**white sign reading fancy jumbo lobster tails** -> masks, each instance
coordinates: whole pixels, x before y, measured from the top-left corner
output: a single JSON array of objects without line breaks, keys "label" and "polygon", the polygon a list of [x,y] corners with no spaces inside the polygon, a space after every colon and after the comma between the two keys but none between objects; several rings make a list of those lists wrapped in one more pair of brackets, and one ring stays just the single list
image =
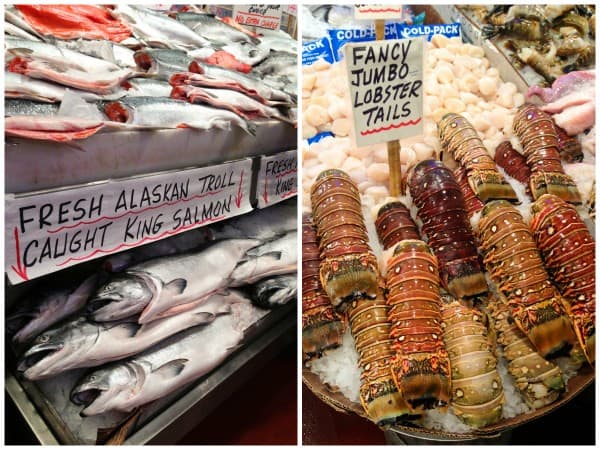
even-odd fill
[{"label": "white sign reading fancy jumbo lobster tails", "polygon": [[269,156],[262,156],[257,186],[258,207],[263,208],[282,201],[297,194],[297,150],[292,150]]},{"label": "white sign reading fancy jumbo lobster tails", "polygon": [[348,76],[355,128],[356,145],[359,147],[377,143],[385,142],[422,134],[423,126],[423,56],[424,41],[422,37],[413,39],[377,41],[348,44],[344,45],[344,54],[348,72]]},{"label": "white sign reading fancy jumbo lobster tails", "polygon": [[5,251],[5,270],[11,282],[16,284],[87,261],[168,237],[185,231],[242,214],[251,210],[250,194],[252,159],[246,159],[216,166],[164,173],[140,178],[113,181],[47,193],[18,196],[6,194]]}]

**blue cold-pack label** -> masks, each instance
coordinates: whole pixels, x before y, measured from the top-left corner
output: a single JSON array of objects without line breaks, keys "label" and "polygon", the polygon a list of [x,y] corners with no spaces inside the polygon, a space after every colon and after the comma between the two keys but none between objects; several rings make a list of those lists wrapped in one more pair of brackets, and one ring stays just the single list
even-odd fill
[{"label": "blue cold-pack label", "polygon": [[460,23],[458,23],[444,24],[414,25],[406,25],[398,23],[397,26],[397,35],[399,39],[404,39],[413,38],[421,36],[426,36],[429,42],[433,36],[437,34],[441,34],[449,38],[454,37],[461,37],[461,28]]},{"label": "blue cold-pack label", "polygon": [[[347,43],[374,41],[376,38],[376,34],[375,27],[371,27],[367,28],[343,29],[334,29],[328,30],[329,32],[333,54],[335,61],[341,61],[343,58],[343,52],[342,47]],[[396,24],[398,23],[394,22],[385,24],[385,39],[397,39]]]},{"label": "blue cold-pack label", "polygon": [[307,139],[309,145],[318,142],[323,139],[330,136],[333,137],[334,137],[333,133],[331,132],[322,132],[312,137]]},{"label": "blue cold-pack label", "polygon": [[311,65],[320,59],[322,59],[329,63],[333,63],[334,61],[331,45],[329,38],[325,37],[318,40],[303,43],[302,52],[302,65],[305,66]]}]

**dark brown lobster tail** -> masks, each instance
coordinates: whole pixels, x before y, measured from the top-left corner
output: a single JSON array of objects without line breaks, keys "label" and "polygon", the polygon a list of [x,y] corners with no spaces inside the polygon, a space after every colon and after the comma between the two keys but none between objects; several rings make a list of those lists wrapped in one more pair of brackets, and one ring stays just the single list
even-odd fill
[{"label": "dark brown lobster tail", "polygon": [[492,279],[506,299],[512,316],[519,327],[531,341],[542,356],[551,355],[577,344],[570,320],[559,292],[551,282],[529,228],[516,208],[504,201],[494,201],[487,204],[483,210],[479,225],[479,239],[486,267]]},{"label": "dark brown lobster tail", "polygon": [[573,206],[568,204],[556,196],[544,194],[531,206],[532,218],[530,226],[547,268],[566,303],[566,308],[570,315],[580,344],[588,361],[593,364],[595,357],[595,243],[587,227]]},{"label": "dark brown lobster tail", "polygon": [[395,246],[394,253],[388,263],[389,268],[386,275],[386,286],[388,291],[389,319],[391,323],[390,336],[394,353],[391,364],[392,375],[398,388],[409,405],[414,409],[427,409],[447,405],[450,399],[450,367],[442,336],[438,268],[435,255],[422,240],[405,240]]},{"label": "dark brown lobster tail", "polygon": [[454,113],[448,113],[438,123],[438,130],[442,148],[450,152],[453,156],[466,170],[470,186],[480,200],[484,202],[494,199],[505,199],[518,203],[518,197],[510,185],[496,168],[495,164],[473,126],[462,116]]},{"label": "dark brown lobster tail", "polygon": [[510,141],[503,141],[496,149],[494,159],[497,165],[506,171],[508,175],[526,186],[526,192],[531,199],[532,197],[529,182],[531,174],[531,170],[527,164],[526,158],[514,149]]},{"label": "dark brown lobster tail", "polygon": [[329,298],[322,287],[319,278],[319,271],[320,261],[317,235],[310,215],[306,213],[303,217],[302,230],[302,338],[303,358],[306,362],[314,357],[320,357],[325,350],[337,347],[341,345],[345,327],[343,319],[334,309]]},{"label": "dark brown lobster tail", "polygon": [[362,212],[362,207],[358,189],[349,176],[341,170],[331,169],[320,173],[311,189],[311,197],[313,216],[320,241],[319,245],[321,258],[320,273],[321,282],[333,305],[337,307],[354,298],[364,297],[375,298],[377,291],[378,265],[377,260],[368,243],[368,236]]},{"label": "dark brown lobster tail", "polygon": [[420,239],[417,226],[411,218],[409,209],[402,202],[391,202],[386,204],[379,209],[375,223],[378,236],[383,246],[384,250],[391,248],[401,241],[407,239]]},{"label": "dark brown lobster tail", "polygon": [[470,217],[479,212],[483,209],[484,203],[477,197],[472,189],[469,184],[467,175],[465,169],[461,166],[455,169],[454,174],[458,183],[464,198],[467,212]]},{"label": "dark brown lobster tail", "polygon": [[422,233],[427,237],[429,246],[433,249],[439,262],[442,285],[455,297],[462,298],[479,295],[487,292],[487,286],[467,212],[463,194],[451,170],[445,167],[439,160],[426,160],[417,164],[409,176],[409,190],[414,203],[418,209],[418,215],[423,224]]},{"label": "dark brown lobster tail", "polygon": [[573,137],[569,136],[566,131],[559,127],[555,123],[555,128],[557,132],[558,146],[558,150],[562,160],[568,163],[582,162],[584,156],[581,144],[578,140]]},{"label": "dark brown lobster tail", "polygon": [[556,195],[570,203],[581,204],[581,196],[573,179],[565,173],[561,164],[558,139],[556,129],[550,116],[532,104],[524,104],[518,110],[513,123],[513,130],[520,140],[528,164],[531,170],[530,187],[534,200],[547,193]]}]

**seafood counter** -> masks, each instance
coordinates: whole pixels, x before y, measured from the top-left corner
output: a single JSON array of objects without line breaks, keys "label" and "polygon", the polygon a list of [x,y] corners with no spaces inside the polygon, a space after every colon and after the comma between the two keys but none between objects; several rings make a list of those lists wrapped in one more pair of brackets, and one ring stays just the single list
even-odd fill
[{"label": "seafood counter", "polygon": [[[23,386],[50,424],[61,423],[52,430],[63,443],[103,443],[108,431],[124,439],[144,429],[157,416],[177,404],[191,390],[223,383],[236,372],[224,373],[220,368],[225,363],[240,368],[238,360],[246,362],[293,328],[295,315],[292,310],[297,290],[296,201],[289,201],[214,225],[185,233],[123,253],[112,255],[78,273],[61,274],[34,287],[7,312],[6,325],[16,360],[15,364],[7,363],[24,379]],[[201,402],[204,396],[195,396],[193,403]],[[260,348],[248,354],[253,345]]]},{"label": "seafood counter", "polygon": [[[491,63],[482,47],[437,34],[425,45],[423,89],[423,135],[401,140],[400,163],[405,192],[399,197],[390,197],[387,144],[356,147],[345,60],[322,58],[303,66],[303,228],[303,380],[319,397],[336,409],[351,411],[397,433],[430,440],[471,440],[494,435],[542,416],[568,402],[594,381],[595,331],[595,70],[574,70],[522,91]],[[560,24],[577,12],[569,9],[556,17]]]}]

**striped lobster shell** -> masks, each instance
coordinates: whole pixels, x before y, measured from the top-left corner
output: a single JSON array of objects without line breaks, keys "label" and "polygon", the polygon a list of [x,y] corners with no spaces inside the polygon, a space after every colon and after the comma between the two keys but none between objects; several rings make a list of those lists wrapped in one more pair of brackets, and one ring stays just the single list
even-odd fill
[{"label": "striped lobster shell", "polygon": [[570,203],[581,204],[581,196],[573,179],[564,172],[561,162],[557,133],[553,122],[550,116],[532,104],[523,104],[518,110],[513,121],[513,129],[520,141],[531,172],[529,183],[532,194],[535,200],[545,193],[556,195]]},{"label": "striped lobster shell", "polygon": [[407,239],[420,239],[417,226],[411,218],[409,209],[403,203],[399,202],[391,202],[386,204],[379,209],[375,223],[376,229],[380,240],[383,245],[384,250],[391,248],[401,241]]},{"label": "striped lobster shell", "polygon": [[407,403],[415,410],[446,406],[450,398],[450,368],[448,356],[442,338],[438,267],[435,255],[422,240],[404,240],[395,247],[394,254],[389,261],[386,277],[386,286],[388,291],[389,319],[391,323],[390,336],[394,353],[391,363],[391,370],[394,381]]},{"label": "striped lobster shell", "polygon": [[359,364],[362,370],[361,379],[361,385],[359,394],[361,403],[368,417],[375,423],[381,426],[386,424],[395,423],[402,417],[410,414],[410,409],[403,398],[393,380],[390,368],[390,362],[394,352],[391,346],[390,331],[391,325],[388,318],[389,309],[381,289],[375,299],[355,299],[348,305],[348,316],[351,330],[359,357]]},{"label": "striped lobster shell", "polygon": [[332,301],[333,305],[337,307],[354,298],[365,296],[373,298],[377,295],[377,283],[378,273],[377,260],[369,245],[358,188],[348,175],[341,170],[331,169],[320,173],[311,189],[311,199],[314,219],[320,243],[320,277],[322,285]]},{"label": "striped lobster shell", "polygon": [[508,362],[508,371],[514,377],[516,385],[529,407],[538,408],[554,402],[565,389],[561,369],[552,362],[545,359],[537,352],[527,337],[515,323],[507,305],[497,299],[490,299],[488,303],[488,311],[497,336],[497,341],[502,347],[504,356]]},{"label": "striped lobster shell", "polygon": [[484,202],[493,199],[503,199],[518,202],[518,197],[510,185],[496,168],[495,164],[473,126],[461,115],[454,113],[447,113],[438,123],[438,130],[442,148],[448,150],[453,156],[466,170],[470,186],[480,200]]},{"label": "striped lobster shell", "polygon": [[539,353],[544,357],[576,344],[576,338],[559,292],[551,282],[528,226],[524,222],[518,210],[505,201],[492,201],[484,207],[479,224],[480,247],[484,256],[484,263],[492,279],[506,299],[516,323],[534,345]]},{"label": "striped lobster shell", "polygon": [[467,175],[464,167],[460,166],[454,170],[454,174],[463,195],[465,201],[465,205],[468,216],[471,217],[479,212],[484,208],[484,204],[475,194],[469,184]]},{"label": "striped lobster shell", "polygon": [[562,160],[569,163],[581,162],[584,157],[581,144],[577,139],[568,135],[565,130],[555,124],[555,128],[557,133],[558,150]]},{"label": "striped lobster shell", "polygon": [[587,227],[573,206],[568,204],[555,195],[544,194],[531,206],[532,218],[530,226],[547,268],[566,303],[566,308],[572,319],[577,337],[586,357],[591,364],[595,358],[595,243]]},{"label": "striped lobster shell", "polygon": [[531,172],[527,162],[526,158],[514,149],[510,141],[503,141],[496,149],[494,159],[497,165],[506,171],[508,175],[526,186],[526,192],[529,197],[532,198],[529,183]]},{"label": "striped lobster shell", "polygon": [[436,160],[425,160],[415,166],[409,177],[409,190],[414,203],[418,209],[418,215],[423,223],[422,232],[428,239],[428,244],[434,251],[439,262],[441,280],[444,288],[457,298],[461,298],[478,295],[487,292],[487,285],[476,247],[475,240],[467,214],[463,194],[451,170]]},{"label": "striped lobster shell", "polygon": [[450,360],[452,393],[451,405],[455,414],[468,425],[479,428],[497,422],[501,417],[504,398],[501,378],[496,368],[497,363],[493,339],[489,336],[484,313],[463,301],[458,300],[446,293],[442,293],[442,319],[443,337]]},{"label": "striped lobster shell", "polygon": [[322,288],[319,278],[319,268],[320,262],[317,237],[310,214],[304,214],[302,228],[302,338],[303,360],[307,361],[315,357],[320,357],[325,350],[337,347],[341,345],[345,327],[343,319],[334,309],[329,298]]}]

